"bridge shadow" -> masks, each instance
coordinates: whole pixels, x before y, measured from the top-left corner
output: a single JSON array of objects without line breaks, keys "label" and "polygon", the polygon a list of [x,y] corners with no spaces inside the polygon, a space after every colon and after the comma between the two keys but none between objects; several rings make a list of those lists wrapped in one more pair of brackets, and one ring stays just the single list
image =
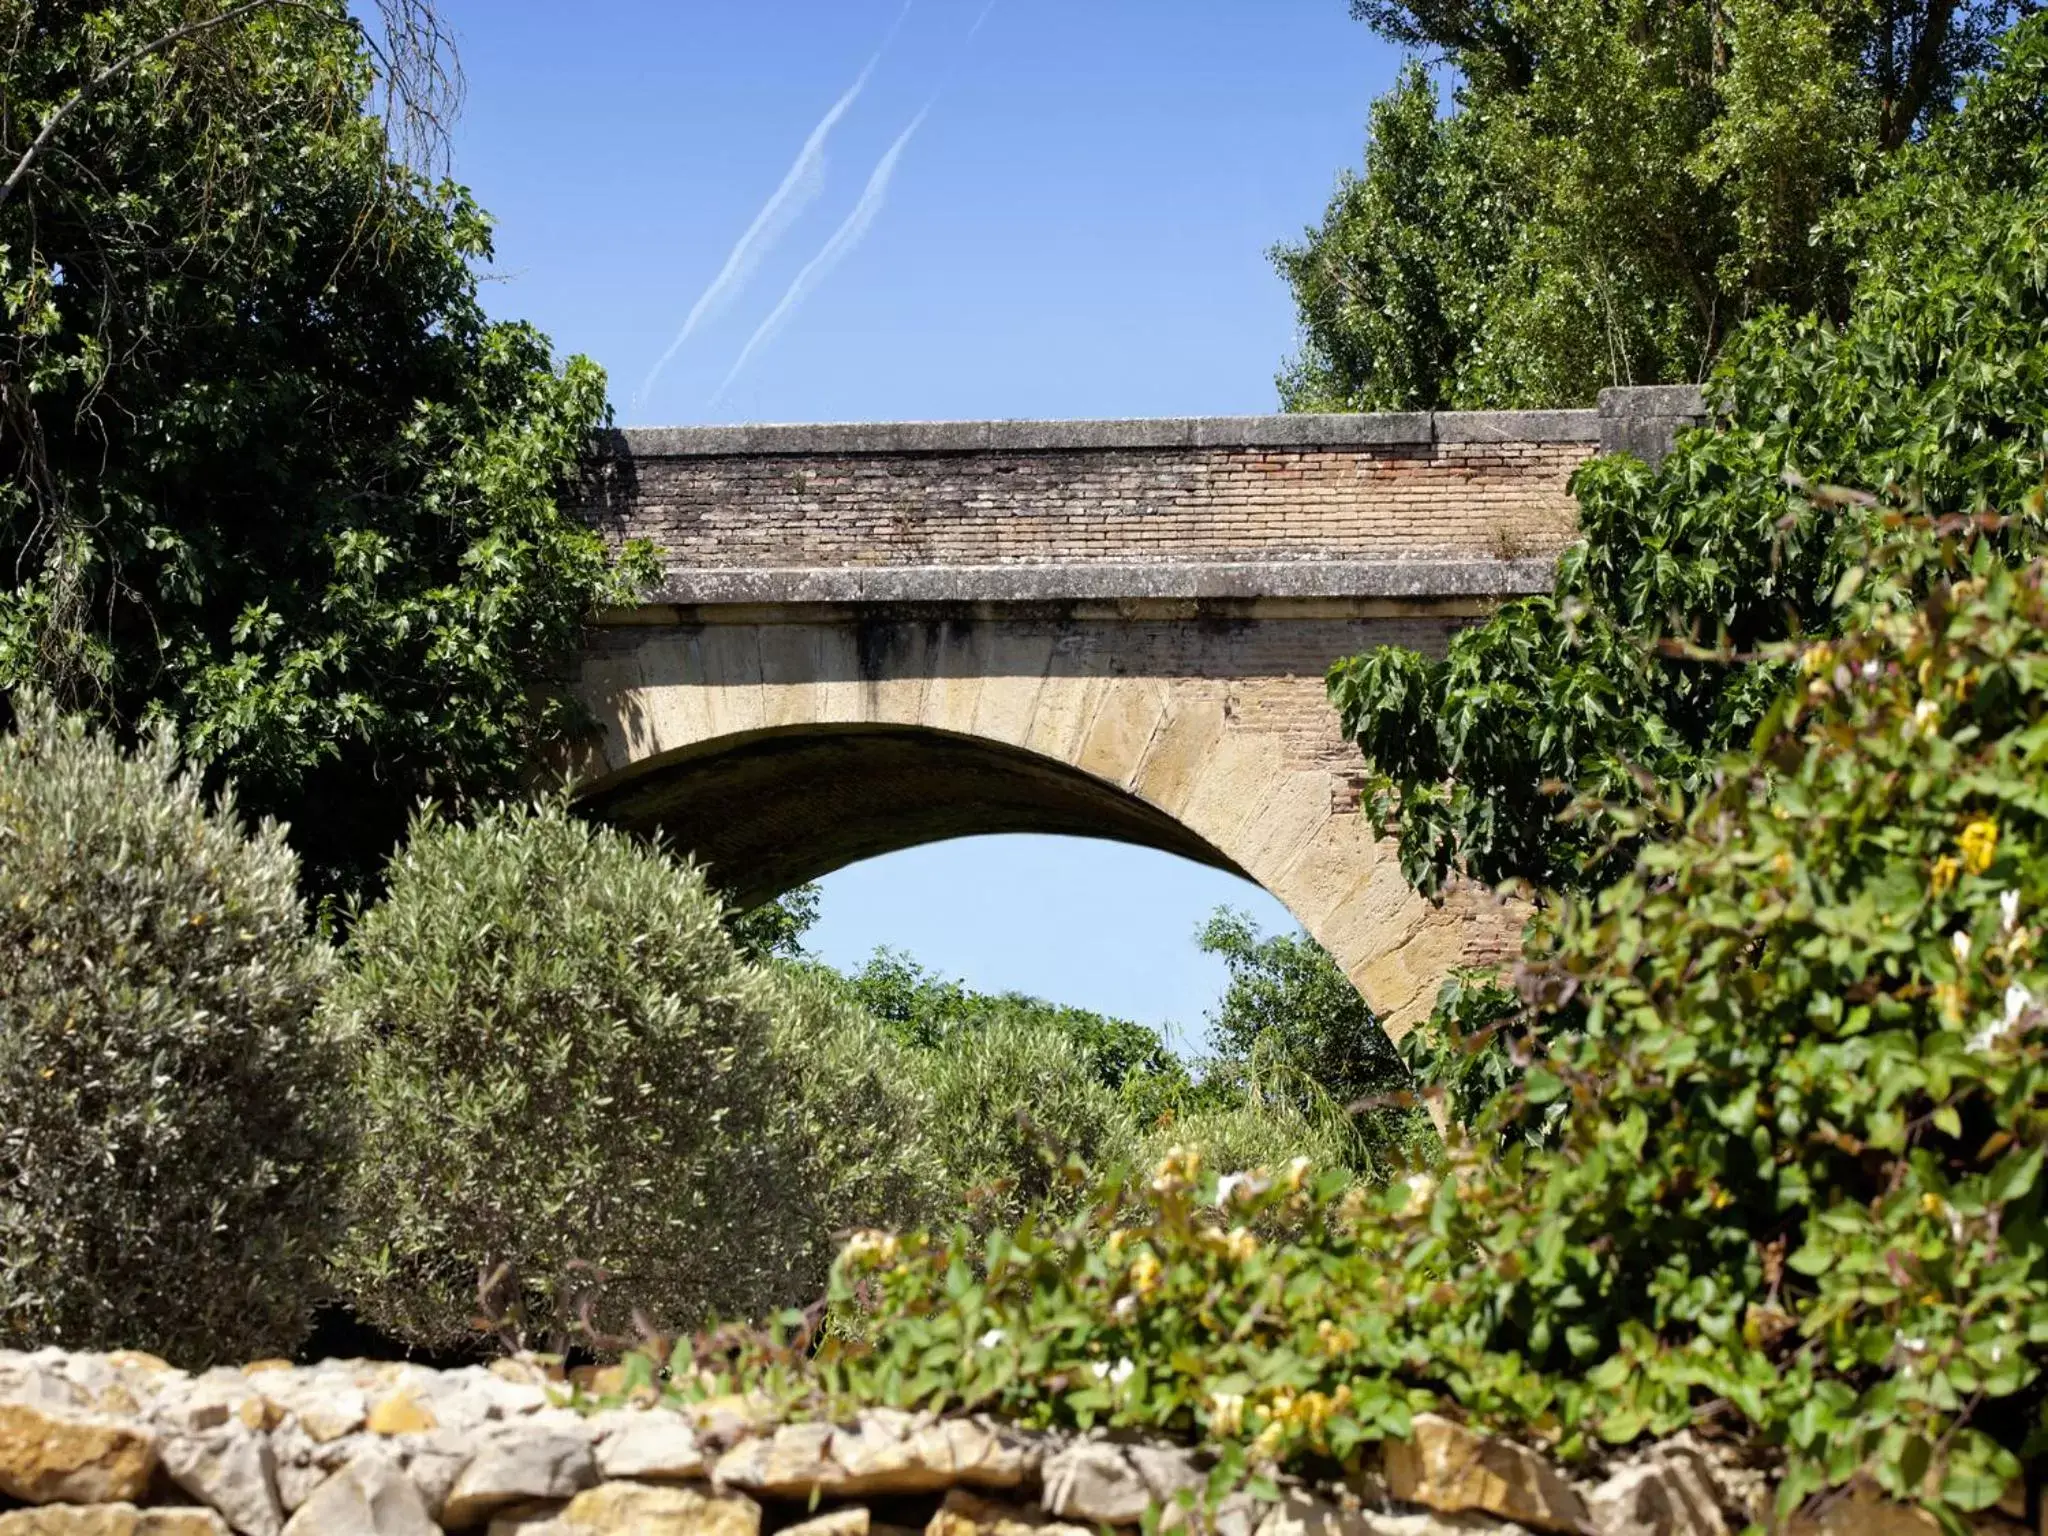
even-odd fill
[{"label": "bridge shadow", "polygon": [[863,859],[956,837],[996,833],[1049,833],[1102,838],[1157,849],[1240,875],[1245,873],[1215,847],[1154,806],[1094,776],[1040,755],[985,739],[910,726],[809,724],[722,738],[663,758],[634,777],[582,802],[591,813],[631,831],[663,835],[672,846],[693,853],[737,905],[746,907]]}]

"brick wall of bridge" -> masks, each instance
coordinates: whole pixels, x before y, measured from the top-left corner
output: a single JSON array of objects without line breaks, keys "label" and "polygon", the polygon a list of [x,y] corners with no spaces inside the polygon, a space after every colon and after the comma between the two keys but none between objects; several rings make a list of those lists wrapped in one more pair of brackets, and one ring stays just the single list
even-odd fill
[{"label": "brick wall of bridge", "polygon": [[1555,553],[1572,535],[1575,510],[1566,482],[1595,445],[1566,443],[1449,443],[1383,448],[1148,449],[1081,453],[642,457],[634,463],[629,515],[612,519],[619,531],[656,541],[671,565],[689,569],[1032,564],[1100,561],[1155,562],[1526,556]]}]

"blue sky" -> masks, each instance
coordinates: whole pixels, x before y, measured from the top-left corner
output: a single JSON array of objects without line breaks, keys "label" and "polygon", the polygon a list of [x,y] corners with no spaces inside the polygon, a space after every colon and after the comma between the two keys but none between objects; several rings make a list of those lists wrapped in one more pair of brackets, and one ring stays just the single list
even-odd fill
[{"label": "blue sky", "polygon": [[[1390,83],[1400,60],[1333,0],[921,0],[687,0],[446,0],[470,83],[453,168],[500,221],[492,310],[526,318],[607,367],[621,424],[1257,413],[1276,407],[1273,377],[1292,343],[1293,310],[1265,251],[1320,215],[1340,168],[1358,163],[1368,102]],[[843,965],[888,942],[944,973],[1198,1032],[1222,979],[1191,938],[1209,909],[1228,901],[1279,928],[1287,914],[1255,888],[1160,854],[1070,840],[1004,837],[938,845],[847,870],[829,880],[814,948]],[[791,187],[737,261],[733,251],[786,180]]]}]

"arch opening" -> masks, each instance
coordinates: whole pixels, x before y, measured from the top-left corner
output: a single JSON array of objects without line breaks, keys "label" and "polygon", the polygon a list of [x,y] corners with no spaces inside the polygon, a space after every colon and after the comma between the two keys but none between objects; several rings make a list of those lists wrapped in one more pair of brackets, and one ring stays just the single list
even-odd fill
[{"label": "arch opening", "polygon": [[998,833],[1045,833],[1100,838],[1151,848],[1253,879],[1221,850],[1157,807],[1111,783],[1054,759],[997,741],[916,726],[877,724],[811,724],[719,737],[635,764],[630,771],[588,788],[578,799],[592,813],[634,832],[664,834],[674,848],[694,854],[738,906],[750,906],[863,859],[952,838]]}]

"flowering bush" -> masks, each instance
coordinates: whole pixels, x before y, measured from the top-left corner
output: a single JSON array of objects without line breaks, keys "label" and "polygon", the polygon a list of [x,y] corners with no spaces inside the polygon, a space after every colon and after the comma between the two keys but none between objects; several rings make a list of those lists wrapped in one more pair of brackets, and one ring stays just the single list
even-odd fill
[{"label": "flowering bush", "polygon": [[771,1353],[745,1363],[760,1380],[869,1401],[989,1409],[1026,1422],[1143,1426],[1226,1441],[1257,1463],[1348,1462],[1427,1405],[1545,1444],[1565,1459],[1690,1426],[1745,1439],[1782,1462],[1785,1504],[1857,1478],[1953,1512],[1987,1507],[2047,1441],[2040,1370],[2048,1347],[2048,1031],[2048,795],[2048,563],[2010,569],[1985,538],[1907,541],[1874,567],[1845,636],[1787,657],[1801,684],[1770,716],[1753,755],[1724,764],[1719,786],[1605,891],[1564,903],[1530,939],[1511,1033],[1521,1068],[1437,1168],[1372,1191],[1297,1163],[1281,1176],[1207,1171],[1191,1153],[1168,1155],[1147,1184],[1114,1184],[1073,1224],[949,1238],[870,1236],[842,1255],[833,1300],[878,1324],[830,1341],[808,1362]]}]

